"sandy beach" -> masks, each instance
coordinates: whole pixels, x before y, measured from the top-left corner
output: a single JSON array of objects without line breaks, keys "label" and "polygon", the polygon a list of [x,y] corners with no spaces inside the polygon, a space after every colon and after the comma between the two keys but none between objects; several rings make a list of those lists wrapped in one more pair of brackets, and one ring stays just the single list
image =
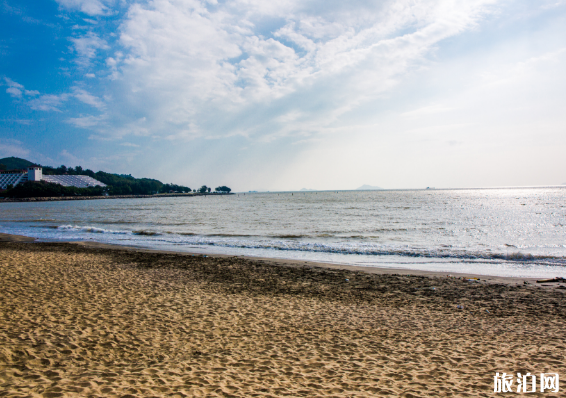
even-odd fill
[{"label": "sandy beach", "polygon": [[[30,243],[31,239],[3,236],[0,243],[0,397],[172,397],[445,397],[492,397],[494,373],[560,373],[560,392],[565,391],[566,289],[558,284],[543,287],[531,281],[496,278],[475,282],[444,275],[387,271],[371,273],[358,269],[318,264],[223,256],[187,255],[65,243]],[[540,392],[528,396],[559,396]]]}]

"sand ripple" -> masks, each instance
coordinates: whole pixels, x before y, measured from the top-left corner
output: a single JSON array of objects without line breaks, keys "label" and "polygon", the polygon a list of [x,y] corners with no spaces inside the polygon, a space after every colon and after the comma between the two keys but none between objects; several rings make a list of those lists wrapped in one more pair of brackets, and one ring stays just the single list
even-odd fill
[{"label": "sand ripple", "polygon": [[[107,396],[112,397],[162,396],[197,397],[248,397],[493,396],[492,380],[495,372],[558,372],[566,378],[564,347],[566,311],[563,291],[522,287],[470,285],[456,280],[379,275],[301,267],[275,267],[267,263],[236,258],[210,258],[83,248],[68,244],[0,243],[0,279],[3,285],[0,297],[0,396],[25,397]],[[456,304],[463,304],[466,310],[456,310]]]}]

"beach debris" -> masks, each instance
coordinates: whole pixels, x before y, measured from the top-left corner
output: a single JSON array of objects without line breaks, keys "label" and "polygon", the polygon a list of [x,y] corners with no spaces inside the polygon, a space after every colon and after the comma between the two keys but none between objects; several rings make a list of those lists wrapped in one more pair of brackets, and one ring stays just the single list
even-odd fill
[{"label": "beach debris", "polygon": [[539,283],[557,283],[566,282],[566,278],[558,277],[552,279],[538,280],[535,282]]},{"label": "beach debris", "polygon": [[345,279],[346,282],[349,282],[349,279]]},{"label": "beach debris", "polygon": [[528,285],[531,284],[527,281],[524,281],[523,283],[524,285]]},{"label": "beach debris", "polygon": [[486,313],[490,314],[490,311],[486,309],[486,311],[485,309]]},{"label": "beach debris", "polygon": [[457,309],[464,309],[464,306],[463,305],[459,305],[458,304]]}]

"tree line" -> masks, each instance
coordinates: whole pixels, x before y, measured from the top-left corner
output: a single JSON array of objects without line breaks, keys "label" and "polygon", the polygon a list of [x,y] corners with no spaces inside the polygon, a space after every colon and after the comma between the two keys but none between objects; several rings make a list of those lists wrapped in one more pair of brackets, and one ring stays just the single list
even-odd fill
[{"label": "tree line", "polygon": [[[194,189],[180,185],[168,183],[163,183],[159,180],[146,178],[136,178],[131,175],[106,173],[102,171],[95,172],[89,169],[84,169],[80,166],[76,166],[75,168],[62,165],[56,168],[47,166],[43,166],[43,175],[84,175],[89,176],[107,185],[107,187],[91,187],[87,188],[65,187],[58,184],[50,183],[44,181],[38,182],[28,182],[12,187],[9,186],[3,196],[20,198],[27,197],[72,196],[128,195],[148,195],[164,193],[185,193],[198,192]],[[216,187],[215,192],[220,193],[228,193],[232,190],[226,186]],[[211,192],[211,188],[204,186],[197,190],[201,193]]]},{"label": "tree line", "polygon": [[27,181],[14,187],[9,186],[3,196],[14,198],[45,197],[74,196],[100,196],[104,195],[104,188],[99,186],[84,188],[70,187],[66,187],[59,184],[42,181],[35,182],[31,181]]}]

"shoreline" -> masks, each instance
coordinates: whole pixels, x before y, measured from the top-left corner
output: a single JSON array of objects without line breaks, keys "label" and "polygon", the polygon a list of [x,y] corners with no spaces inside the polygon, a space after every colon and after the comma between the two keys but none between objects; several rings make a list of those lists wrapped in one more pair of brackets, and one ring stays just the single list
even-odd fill
[{"label": "shoreline", "polygon": [[58,201],[81,200],[92,200],[115,199],[145,199],[156,198],[179,197],[215,196],[221,196],[234,195],[234,193],[214,193],[191,193],[183,194],[179,193],[147,195],[127,195],[97,196],[73,196],[51,197],[42,197],[20,198],[8,198],[0,199],[0,203],[30,202]]},{"label": "shoreline", "polygon": [[[198,252],[192,252],[144,248],[133,246],[86,241],[64,241],[56,243],[62,243],[81,246],[85,248],[96,249],[121,250],[143,253],[170,254],[182,256],[206,256],[212,258],[242,258],[249,261],[255,261],[269,264],[275,266],[284,266],[316,268],[323,268],[335,270],[344,270],[356,272],[361,272],[376,275],[401,275],[420,276],[429,278],[450,277],[464,279],[479,279],[480,283],[489,284],[522,285],[526,283],[532,284],[546,288],[551,287],[566,286],[566,283],[554,283],[549,286],[545,284],[536,284],[537,278],[495,276],[469,273],[436,271],[416,270],[403,268],[387,267],[353,266],[354,265],[287,259],[281,259],[266,257],[244,256],[225,254],[213,254]],[[15,235],[0,233],[0,242],[16,242],[37,243],[36,238],[20,235]]]}]

